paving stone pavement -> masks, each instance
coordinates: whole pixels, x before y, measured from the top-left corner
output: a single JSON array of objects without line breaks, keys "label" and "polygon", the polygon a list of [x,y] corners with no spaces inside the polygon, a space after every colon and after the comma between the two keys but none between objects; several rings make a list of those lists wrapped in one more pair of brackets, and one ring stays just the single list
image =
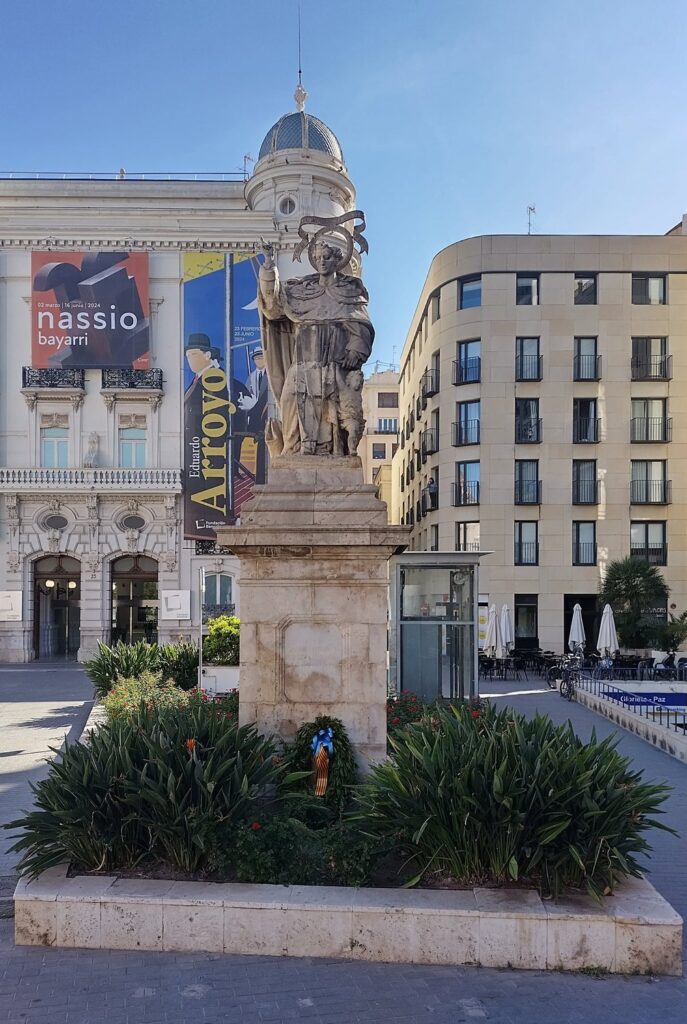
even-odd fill
[{"label": "paving stone pavement", "polygon": [[[687,1019],[687,983],[686,979],[600,977],[578,974],[355,963],[338,961],[117,951],[66,950],[13,946],[11,921],[0,921],[0,1024],[196,1024],[276,1024],[302,1020],[307,1024],[540,1024],[684,1024]],[[620,745],[653,778],[668,780],[677,788],[670,799],[670,821],[687,837],[687,767],[624,732]],[[555,693],[503,694],[515,685],[487,684],[486,688],[500,693],[493,699],[506,701],[529,714],[538,708],[560,721],[570,717],[579,734],[587,738],[595,724],[600,735],[612,731],[611,725],[588,710],[562,701]],[[655,833],[651,880],[684,915],[687,905],[687,884],[682,874],[685,864],[685,840]],[[516,688],[537,690],[541,685],[536,681]]]}]

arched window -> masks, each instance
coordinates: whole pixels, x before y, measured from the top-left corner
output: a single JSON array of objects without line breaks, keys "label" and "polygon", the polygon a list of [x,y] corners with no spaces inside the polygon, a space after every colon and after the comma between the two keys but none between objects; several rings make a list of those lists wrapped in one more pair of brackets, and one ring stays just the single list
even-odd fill
[{"label": "arched window", "polygon": [[234,607],[233,600],[233,577],[225,573],[206,573],[205,578],[205,591],[203,603],[204,609],[210,616],[221,614],[233,614]]}]

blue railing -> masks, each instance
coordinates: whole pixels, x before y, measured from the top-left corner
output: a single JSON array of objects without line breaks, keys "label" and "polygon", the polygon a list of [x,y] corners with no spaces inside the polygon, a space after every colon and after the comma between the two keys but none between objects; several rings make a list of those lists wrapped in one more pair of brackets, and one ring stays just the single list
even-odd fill
[{"label": "blue railing", "polygon": [[645,693],[623,689],[613,685],[611,681],[584,674],[574,682],[577,687],[620,706],[630,712],[669,729],[687,736],[687,694],[668,692],[664,693],[650,692]]}]

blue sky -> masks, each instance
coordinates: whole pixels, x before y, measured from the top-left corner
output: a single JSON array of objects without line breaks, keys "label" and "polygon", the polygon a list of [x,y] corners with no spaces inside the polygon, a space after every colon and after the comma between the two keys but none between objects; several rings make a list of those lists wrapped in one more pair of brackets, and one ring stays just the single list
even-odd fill
[{"label": "blue sky", "polygon": [[[687,8],[683,0],[599,0],[595,3],[529,0],[302,0],[304,82],[309,93],[307,109],[323,118],[338,135],[369,226],[370,251],[365,271],[378,338],[372,359],[397,359],[432,254],[456,239],[474,234],[526,231],[528,202],[537,204],[536,232],[663,233],[687,210],[687,134],[685,130]],[[59,0],[3,0],[0,42],[0,170],[199,171],[240,169],[244,153],[256,154],[263,136],[275,119],[291,108],[296,76],[296,0]]]}]

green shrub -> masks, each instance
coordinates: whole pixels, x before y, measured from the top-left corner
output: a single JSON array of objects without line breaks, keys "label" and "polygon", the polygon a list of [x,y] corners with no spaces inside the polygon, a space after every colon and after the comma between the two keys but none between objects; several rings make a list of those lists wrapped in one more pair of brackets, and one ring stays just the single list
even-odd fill
[{"label": "green shrub", "polygon": [[137,714],[142,705],[150,713],[176,708],[184,708],[189,704],[190,695],[178,687],[170,680],[163,681],[159,673],[143,672],[139,678],[120,678],[102,699],[102,704],[109,720]]},{"label": "green shrub", "polygon": [[157,645],[141,641],[131,645],[119,641],[111,647],[99,642],[97,655],[83,665],[95,688],[96,696],[100,699],[110,690],[117,679],[137,677],[147,671],[156,671],[159,666],[159,650]]},{"label": "green shrub", "polygon": [[[324,796],[319,799],[336,814],[340,816],[351,799],[351,789],[357,782],[357,769],[354,752],[344,725],[339,719],[328,716],[319,716],[314,721],[306,723],[299,728],[294,742],[286,753],[293,770],[312,773],[312,754],[311,745],[313,737],[320,729],[331,728],[333,732],[334,755],[330,763],[327,789]],[[311,780],[309,776],[305,784],[309,786]]]},{"label": "green shrub", "polygon": [[235,616],[222,615],[208,621],[208,633],[203,642],[203,659],[205,663],[238,666],[240,658],[240,620]]},{"label": "green shrub", "polygon": [[528,720],[509,709],[480,711],[466,707],[433,710],[431,716],[391,737],[391,760],[374,768],[368,781],[358,790],[360,806],[356,817],[363,831],[389,843],[414,862],[416,873],[410,885],[429,873],[440,872],[466,884],[494,883],[524,877],[536,882],[546,894],[558,895],[565,887],[583,888],[596,897],[612,889],[622,876],[639,873],[638,854],[650,849],[642,833],[652,826],[672,831],[654,819],[669,790],[665,785],[645,783],[616,750],[613,738],[584,744],[575,735],[571,725],[556,726],[545,716]]},{"label": "green shrub", "polygon": [[184,690],[194,689],[198,684],[198,675],[199,657],[197,644],[192,641],[180,639],[176,644],[159,645],[159,667],[163,678],[172,680],[174,684]]}]

